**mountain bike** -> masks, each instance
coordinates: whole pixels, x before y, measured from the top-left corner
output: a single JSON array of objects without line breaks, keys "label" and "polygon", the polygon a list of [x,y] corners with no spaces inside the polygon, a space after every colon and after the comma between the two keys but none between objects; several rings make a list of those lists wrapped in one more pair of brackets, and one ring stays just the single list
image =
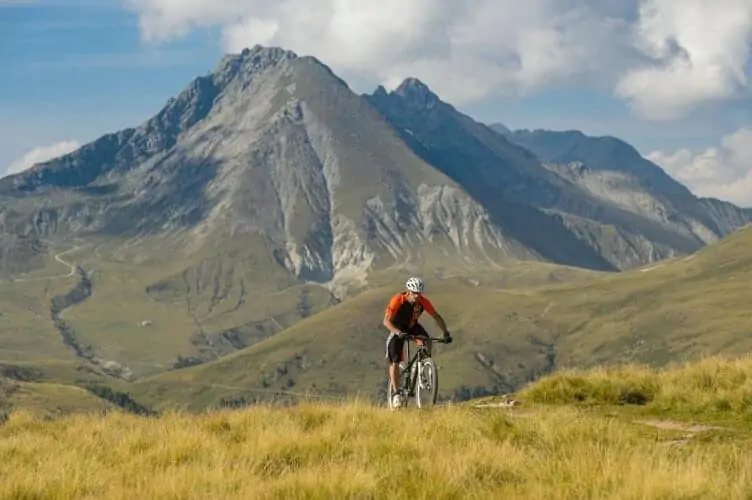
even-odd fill
[{"label": "mountain bike", "polygon": [[[401,387],[398,391],[403,399],[403,406],[407,406],[408,398],[414,398],[419,409],[436,403],[438,392],[438,374],[437,367],[432,357],[428,355],[427,347],[423,344],[418,345],[415,354],[410,358],[410,340],[420,339],[425,341],[425,337],[418,337],[411,335],[406,335],[405,349],[406,353],[405,359],[409,359],[407,365],[403,367],[401,362],[398,371],[398,383]],[[390,409],[394,409],[391,382],[387,374],[387,404]],[[429,339],[435,343],[446,343],[445,339],[432,337]],[[422,401],[422,395],[427,395],[427,401]]]}]

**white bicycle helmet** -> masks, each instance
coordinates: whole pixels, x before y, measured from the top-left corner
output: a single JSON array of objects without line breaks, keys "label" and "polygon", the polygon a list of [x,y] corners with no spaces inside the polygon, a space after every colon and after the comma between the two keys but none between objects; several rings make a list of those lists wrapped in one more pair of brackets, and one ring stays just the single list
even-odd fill
[{"label": "white bicycle helmet", "polygon": [[417,293],[423,293],[424,289],[424,283],[421,278],[417,277],[411,277],[406,281],[405,285],[406,289],[412,292]]}]

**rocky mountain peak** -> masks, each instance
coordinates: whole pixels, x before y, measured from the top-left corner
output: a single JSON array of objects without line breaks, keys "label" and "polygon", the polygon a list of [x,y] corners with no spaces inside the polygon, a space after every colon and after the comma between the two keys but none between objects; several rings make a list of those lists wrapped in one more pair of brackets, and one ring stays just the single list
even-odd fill
[{"label": "rocky mountain peak", "polygon": [[424,83],[416,77],[407,77],[391,94],[397,95],[412,104],[423,107],[433,107],[440,101],[439,97]]},{"label": "rocky mountain peak", "polygon": [[489,124],[489,127],[496,132],[501,134],[506,137],[511,135],[513,134],[512,130],[502,123],[496,122],[497,123],[493,123]]},{"label": "rocky mountain peak", "polygon": [[225,55],[216,66],[212,73],[213,79],[217,85],[222,86],[233,80],[239,78],[246,81],[265,70],[279,65],[287,61],[297,59],[298,55],[295,52],[278,47],[267,47],[256,44],[251,48],[246,47],[239,53]]},{"label": "rocky mountain peak", "polygon": [[239,53],[225,55],[210,74],[196,77],[176,96],[170,97],[163,108],[139,126],[106,135],[66,155],[40,164],[0,184],[0,191],[16,190],[20,192],[35,191],[39,186],[81,187],[89,184],[109,172],[130,170],[157,154],[168,151],[177,144],[180,135],[208,116],[220,96],[230,87],[247,88],[250,82],[270,69],[298,58],[297,53],[277,47],[267,47],[256,45]]}]

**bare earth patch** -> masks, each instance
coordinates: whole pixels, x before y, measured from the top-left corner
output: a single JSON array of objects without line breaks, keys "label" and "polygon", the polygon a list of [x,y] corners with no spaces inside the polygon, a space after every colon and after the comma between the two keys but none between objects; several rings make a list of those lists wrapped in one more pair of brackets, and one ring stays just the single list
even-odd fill
[{"label": "bare earth patch", "polygon": [[651,420],[635,421],[638,423],[651,426],[659,429],[683,431],[685,434],[684,438],[670,441],[666,444],[676,444],[678,445],[685,444],[697,434],[703,432],[714,430],[723,430],[725,427],[714,426],[708,425],[694,424],[672,420],[662,420],[655,419]]}]

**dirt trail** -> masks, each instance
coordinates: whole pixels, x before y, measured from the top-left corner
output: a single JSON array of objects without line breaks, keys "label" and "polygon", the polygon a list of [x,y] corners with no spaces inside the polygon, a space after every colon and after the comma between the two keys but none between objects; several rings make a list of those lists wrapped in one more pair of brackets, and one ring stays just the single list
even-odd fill
[{"label": "dirt trail", "polygon": [[680,445],[688,442],[699,433],[714,430],[723,430],[726,428],[717,426],[697,424],[672,420],[664,420],[654,419],[652,420],[646,420],[634,421],[637,423],[647,425],[656,428],[666,430],[675,430],[685,432],[684,437],[667,442],[667,444],[675,444]]},{"label": "dirt trail", "polygon": [[[726,430],[727,428],[718,426],[702,424],[665,419],[651,419],[647,420],[633,420],[634,424],[644,425],[663,430],[670,430],[681,431],[684,435],[680,438],[665,442],[669,445],[681,445],[687,443],[698,434],[701,433],[716,430]],[[506,398],[501,401],[494,401],[474,404],[473,408],[517,408],[521,403],[513,399]],[[508,414],[518,416],[524,416],[528,415],[527,411],[516,409]]]},{"label": "dirt trail", "polygon": [[63,259],[62,256],[74,252],[82,247],[78,245],[74,247],[54,255],[54,260],[63,265],[68,267],[69,270],[67,274],[61,274],[46,276],[40,276],[28,278],[16,278],[5,280],[0,280],[0,283],[8,282],[9,283],[18,282],[16,283],[26,282],[43,281],[57,279],[64,279],[73,277],[76,272],[76,265]]}]

